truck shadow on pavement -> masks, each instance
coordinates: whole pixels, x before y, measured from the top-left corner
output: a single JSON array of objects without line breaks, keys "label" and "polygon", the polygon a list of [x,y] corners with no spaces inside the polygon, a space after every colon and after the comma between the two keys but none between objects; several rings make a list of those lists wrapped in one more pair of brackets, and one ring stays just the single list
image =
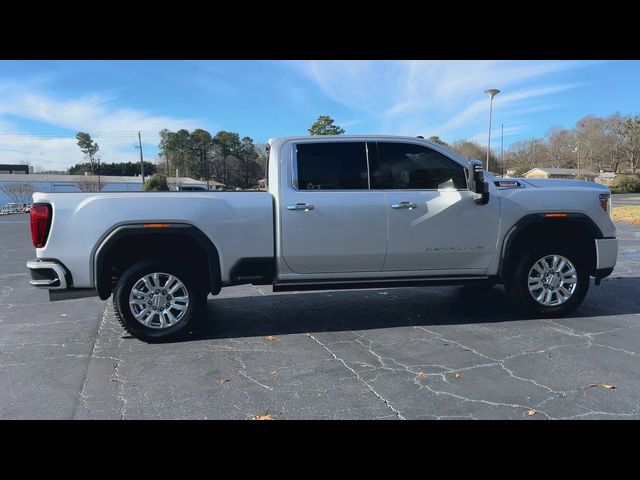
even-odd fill
[{"label": "truck shadow on pavement", "polygon": [[[412,326],[447,325],[520,321],[535,318],[512,307],[502,287],[467,286],[459,287],[405,288],[376,290],[330,291],[224,298],[210,298],[207,307],[206,318],[186,341],[201,340],[211,338],[233,338],[335,331],[364,330]],[[585,301],[570,317],[576,318],[632,314],[640,314],[640,278],[636,277],[608,278],[598,288],[592,285]]]}]

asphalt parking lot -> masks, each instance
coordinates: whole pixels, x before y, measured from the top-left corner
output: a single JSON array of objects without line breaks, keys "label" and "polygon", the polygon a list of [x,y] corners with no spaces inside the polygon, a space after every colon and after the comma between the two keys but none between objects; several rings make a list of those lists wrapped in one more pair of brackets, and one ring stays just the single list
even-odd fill
[{"label": "asphalt parking lot", "polygon": [[33,256],[26,215],[0,216],[0,418],[95,419],[249,419],[263,414],[278,419],[381,419],[486,418],[535,420],[554,418],[640,418],[640,226],[618,224],[621,243],[619,263],[613,275],[591,291],[573,317],[553,321],[527,318],[509,307],[502,288],[443,287],[273,294],[270,287],[243,286],[226,289],[218,297],[210,297],[204,334],[178,343],[151,346],[125,335],[112,312],[110,303],[91,298],[49,303],[47,293],[30,287],[24,263]]}]

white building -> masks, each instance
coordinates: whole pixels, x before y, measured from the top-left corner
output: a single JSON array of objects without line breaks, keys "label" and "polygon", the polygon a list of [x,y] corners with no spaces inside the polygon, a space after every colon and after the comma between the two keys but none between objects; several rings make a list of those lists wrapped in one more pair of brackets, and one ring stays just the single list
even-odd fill
[{"label": "white building", "polygon": [[[81,192],[78,183],[89,178],[78,175],[39,174],[0,174],[0,206],[15,201],[4,192],[4,187],[10,184],[27,184],[31,186],[38,192]],[[141,191],[143,185],[141,176],[100,176],[100,183],[104,187],[100,190],[104,192],[127,191]],[[206,182],[197,180],[187,177],[175,178],[171,177],[166,180],[172,190],[176,190],[178,185],[185,186],[206,186]],[[209,182],[211,189],[219,189],[223,184],[210,180]],[[90,177],[92,182],[97,182],[97,177]]]}]

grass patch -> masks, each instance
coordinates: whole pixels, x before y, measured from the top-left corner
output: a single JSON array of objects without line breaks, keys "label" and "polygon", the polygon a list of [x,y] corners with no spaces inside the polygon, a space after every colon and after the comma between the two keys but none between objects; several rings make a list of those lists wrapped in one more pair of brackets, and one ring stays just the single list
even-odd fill
[{"label": "grass patch", "polygon": [[638,206],[613,206],[612,219],[615,222],[619,222],[636,224],[640,224],[640,205]]}]

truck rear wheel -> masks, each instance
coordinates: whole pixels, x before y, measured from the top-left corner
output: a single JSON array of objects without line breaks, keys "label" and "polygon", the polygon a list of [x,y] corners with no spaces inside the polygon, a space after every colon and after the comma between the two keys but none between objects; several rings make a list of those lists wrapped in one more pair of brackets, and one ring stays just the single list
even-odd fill
[{"label": "truck rear wheel", "polygon": [[583,257],[564,246],[548,243],[522,253],[517,262],[510,281],[506,286],[507,291],[512,303],[534,314],[544,317],[558,317],[566,315],[576,309],[583,302],[589,287],[590,277]]},{"label": "truck rear wheel", "polygon": [[115,288],[113,298],[114,312],[122,325],[131,335],[148,342],[158,342],[176,340],[188,332],[198,319],[204,315],[207,293],[196,277],[176,262],[170,262],[155,260],[146,260],[135,264],[126,270],[119,279]]}]

